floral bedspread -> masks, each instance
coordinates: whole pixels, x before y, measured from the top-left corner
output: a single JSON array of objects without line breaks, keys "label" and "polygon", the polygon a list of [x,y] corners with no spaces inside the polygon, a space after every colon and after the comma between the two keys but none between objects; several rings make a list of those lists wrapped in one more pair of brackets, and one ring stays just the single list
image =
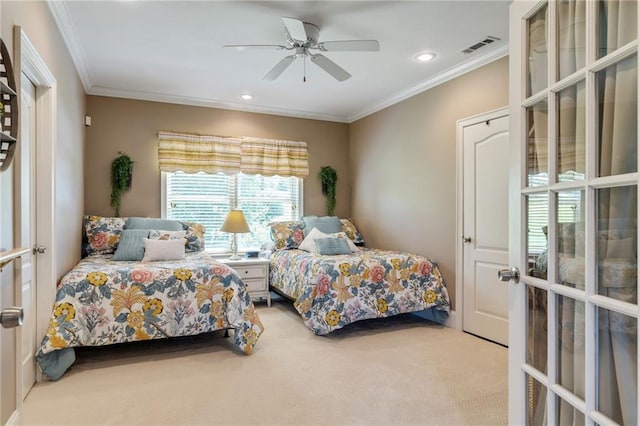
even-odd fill
[{"label": "floral bedspread", "polygon": [[272,254],[270,268],[270,285],[294,299],[294,306],[303,318],[306,326],[319,335],[327,334],[348,324],[364,319],[385,317],[432,308],[441,312],[440,317],[447,318],[450,308],[448,293],[437,265],[427,258],[407,253],[369,249],[347,255],[325,256],[293,249],[276,251]]},{"label": "floral bedspread", "polygon": [[57,295],[48,329],[37,353],[38,362],[44,373],[54,380],[63,374],[67,367],[61,368],[56,363],[60,355],[57,351],[79,346],[97,346],[125,342],[193,335],[226,328],[234,329],[234,344],[246,354],[250,354],[264,328],[243,283],[235,271],[217,261],[205,252],[188,254],[185,260],[150,262],[111,261],[111,255],[96,255],[85,258],[62,278],[57,288]]}]

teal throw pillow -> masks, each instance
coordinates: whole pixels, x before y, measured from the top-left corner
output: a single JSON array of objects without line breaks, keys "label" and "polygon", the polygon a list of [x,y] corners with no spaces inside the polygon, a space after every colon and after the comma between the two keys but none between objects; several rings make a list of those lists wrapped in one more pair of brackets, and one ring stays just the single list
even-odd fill
[{"label": "teal throw pillow", "polygon": [[122,232],[120,241],[112,260],[121,261],[139,261],[143,259],[144,253],[144,239],[148,237],[149,230],[125,229]]},{"label": "teal throw pillow", "polygon": [[341,232],[342,228],[342,224],[337,216],[326,216],[322,217],[312,216],[307,216],[302,218],[305,225],[304,230],[305,237],[313,228],[315,228],[322,232],[327,234],[331,234]]},{"label": "teal throw pillow", "polygon": [[326,237],[328,238],[316,238],[315,241],[317,253],[323,255],[335,255],[348,254],[352,253],[351,249],[346,238]]},{"label": "teal throw pillow", "polygon": [[139,229],[154,230],[177,231],[183,230],[183,225],[180,221],[154,218],[128,217],[125,223],[124,229]]}]

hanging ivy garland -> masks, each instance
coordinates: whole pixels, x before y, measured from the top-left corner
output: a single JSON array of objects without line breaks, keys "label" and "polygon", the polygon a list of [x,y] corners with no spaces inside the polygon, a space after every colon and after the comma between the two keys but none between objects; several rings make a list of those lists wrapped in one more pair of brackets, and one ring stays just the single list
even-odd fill
[{"label": "hanging ivy garland", "polygon": [[319,176],[321,181],[323,194],[327,197],[326,205],[327,207],[327,215],[333,217],[336,203],[335,195],[336,197],[336,184],[338,179],[336,170],[329,166],[324,166],[320,168]]},{"label": "hanging ivy garland", "polygon": [[119,152],[120,155],[113,160],[111,167],[111,181],[112,189],[110,201],[111,206],[115,211],[115,216],[119,218],[120,212],[121,198],[124,193],[130,189],[134,162],[129,156],[122,152]]}]

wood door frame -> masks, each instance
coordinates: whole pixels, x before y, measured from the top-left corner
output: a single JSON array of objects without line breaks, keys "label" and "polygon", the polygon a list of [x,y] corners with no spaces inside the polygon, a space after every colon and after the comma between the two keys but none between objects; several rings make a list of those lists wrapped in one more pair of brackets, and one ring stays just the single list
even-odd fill
[{"label": "wood door frame", "polygon": [[464,266],[464,244],[462,240],[464,228],[464,128],[470,126],[506,116],[509,116],[509,108],[506,106],[494,110],[457,120],[456,125],[456,226],[455,261],[456,283],[455,287],[456,291],[456,302],[455,311],[452,311],[451,326],[456,329],[462,331],[463,326]]},{"label": "wood door frame", "polygon": [[[55,299],[55,284],[57,280],[55,269],[56,262],[55,239],[55,163],[57,140],[57,82],[45,62],[20,26],[14,26],[14,47],[17,79],[16,86],[21,87],[22,74],[26,75],[36,88],[36,166],[38,170],[35,184],[37,197],[35,201],[36,217],[36,236],[38,244],[47,246],[47,255],[38,257],[35,274],[40,282],[49,284],[36,287],[36,338],[39,342],[45,335],[52,305]],[[19,202],[14,202],[14,213],[17,218],[21,208]],[[19,332],[15,351],[21,350],[22,340]],[[37,381],[42,380],[42,373],[37,370]],[[19,229],[14,229],[15,235],[20,235]],[[15,182],[15,188],[19,189],[20,182]],[[16,371],[21,373],[21,366]],[[16,357],[16,363],[21,357]]]}]

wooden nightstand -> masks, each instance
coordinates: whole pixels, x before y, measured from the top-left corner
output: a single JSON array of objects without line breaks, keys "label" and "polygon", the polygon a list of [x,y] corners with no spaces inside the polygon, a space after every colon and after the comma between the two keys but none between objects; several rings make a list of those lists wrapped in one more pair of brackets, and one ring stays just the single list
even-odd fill
[{"label": "wooden nightstand", "polygon": [[262,258],[244,258],[239,260],[221,259],[217,259],[222,263],[234,269],[245,284],[252,299],[258,298],[266,300],[269,307],[271,306],[271,299],[269,289],[269,260]]}]

